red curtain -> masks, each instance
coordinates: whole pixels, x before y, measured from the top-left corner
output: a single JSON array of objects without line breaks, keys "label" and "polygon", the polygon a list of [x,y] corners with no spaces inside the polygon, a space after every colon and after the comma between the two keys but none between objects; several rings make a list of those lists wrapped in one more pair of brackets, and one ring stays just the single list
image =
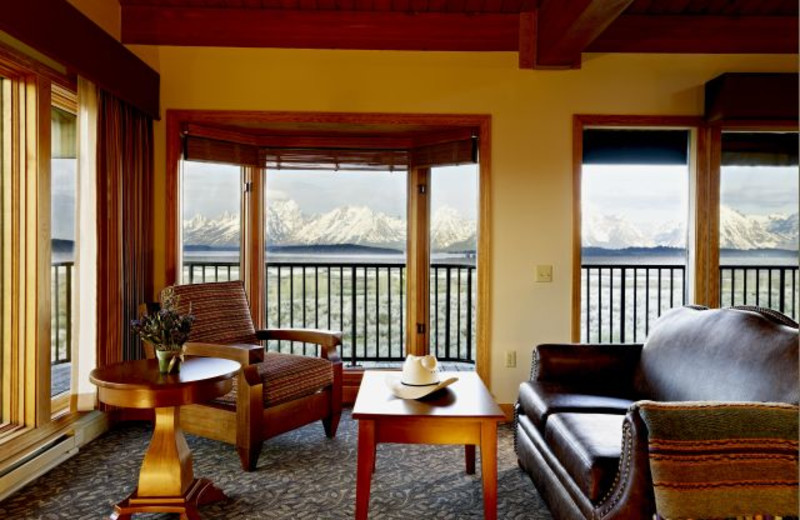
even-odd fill
[{"label": "red curtain", "polygon": [[140,342],[131,332],[130,321],[136,318],[139,304],[146,301],[152,293],[152,242],[153,126],[152,119],[138,110],[101,90],[98,111],[98,161],[97,194],[98,280],[97,315],[98,366],[142,357]]}]

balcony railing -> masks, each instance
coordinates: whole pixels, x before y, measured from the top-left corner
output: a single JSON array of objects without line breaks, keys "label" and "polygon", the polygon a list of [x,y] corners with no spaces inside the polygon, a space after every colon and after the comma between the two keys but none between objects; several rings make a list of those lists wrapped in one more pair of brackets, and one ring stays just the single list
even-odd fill
[{"label": "balcony railing", "polygon": [[789,316],[796,321],[798,317],[798,266],[760,265],[724,265],[719,268],[720,306],[749,305],[771,308]]},{"label": "balcony railing", "polygon": [[[642,342],[649,332],[651,323],[665,311],[676,306],[684,305],[687,300],[687,282],[685,265],[678,264],[646,265],[636,264],[582,264],[581,340],[585,342]],[[797,266],[746,265],[726,265],[719,268],[720,306],[749,305],[765,307],[780,311],[796,320],[798,316],[798,282],[800,275]]]},{"label": "balcony railing", "polygon": [[[341,329],[344,333],[343,356],[352,364],[367,361],[398,361],[405,356],[405,264],[343,264],[270,262],[266,267],[267,323],[270,327],[320,327]],[[631,264],[583,264],[582,269],[581,341],[594,342],[640,342],[648,335],[651,323],[667,309],[687,303],[686,266],[678,264],[649,265]],[[430,347],[440,360],[474,362],[476,281],[474,265],[436,264],[431,266]],[[720,306],[752,305],[772,308],[798,320],[800,270],[796,266],[729,265],[720,267]],[[73,261],[52,263],[52,287],[51,362],[55,365],[70,362]],[[190,283],[232,280],[239,277],[238,262],[184,262],[184,280]],[[283,351],[303,352],[304,345],[285,345],[270,346]]]},{"label": "balcony railing", "polygon": [[646,337],[653,321],[671,307],[685,305],[687,294],[686,270],[684,265],[676,264],[646,265],[642,264],[583,264],[582,268],[581,287],[582,295],[581,338],[582,342],[641,342]]},{"label": "balcony railing", "polygon": [[[352,366],[362,362],[401,361],[405,356],[405,263],[334,263],[270,262],[266,265],[267,327],[308,327],[337,329],[343,332],[343,356]],[[431,265],[430,296],[431,318],[430,344],[432,352],[442,361],[458,361],[474,363],[475,325],[475,266],[439,263]],[[238,264],[229,262],[184,262],[184,280],[190,283],[231,280],[238,278]],[[268,348],[285,352],[308,353],[309,345],[281,342]]]},{"label": "balcony railing", "polygon": [[71,362],[71,348],[72,296],[72,285],[74,262],[73,261],[51,263],[51,326],[51,364],[55,365]]}]

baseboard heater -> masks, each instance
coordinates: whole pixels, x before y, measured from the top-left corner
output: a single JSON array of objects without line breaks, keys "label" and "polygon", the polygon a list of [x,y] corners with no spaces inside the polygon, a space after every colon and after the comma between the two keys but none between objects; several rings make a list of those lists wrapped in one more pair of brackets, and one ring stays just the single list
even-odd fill
[{"label": "baseboard heater", "polygon": [[20,455],[18,459],[0,472],[0,502],[24,486],[51,470],[64,461],[78,453],[78,447],[75,441],[75,433],[69,432],[56,437],[44,444],[29,452]]}]

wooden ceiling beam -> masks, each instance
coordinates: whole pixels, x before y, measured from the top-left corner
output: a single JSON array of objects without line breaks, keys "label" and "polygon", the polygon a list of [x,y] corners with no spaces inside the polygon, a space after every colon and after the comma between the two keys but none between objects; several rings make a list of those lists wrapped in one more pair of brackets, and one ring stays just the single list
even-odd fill
[{"label": "wooden ceiling beam", "polygon": [[544,0],[540,6],[537,18],[536,68],[579,68],[581,53],[613,23],[634,0]]},{"label": "wooden ceiling beam", "polygon": [[5,2],[0,10],[0,29],[64,66],[70,71],[90,79],[103,89],[131,104],[155,118],[159,119],[159,97],[160,75],[65,0],[27,0]]},{"label": "wooden ceiling beam", "polygon": [[766,16],[688,16],[684,15],[674,16],[622,15],[585,50],[589,52],[672,53],[763,53],[796,54],[798,50],[798,17]]},{"label": "wooden ceiling beam", "polygon": [[483,51],[517,51],[518,45],[519,14],[515,13],[474,14],[429,12],[412,13],[402,12],[304,11],[233,8],[189,8],[159,7],[147,5],[122,5],[122,42],[128,44],[140,44],[204,46],[394,50]]},{"label": "wooden ceiling beam", "polygon": [[522,12],[519,16],[519,48],[518,52],[519,58],[519,69],[534,69],[536,64],[537,24],[537,11],[530,12]]}]

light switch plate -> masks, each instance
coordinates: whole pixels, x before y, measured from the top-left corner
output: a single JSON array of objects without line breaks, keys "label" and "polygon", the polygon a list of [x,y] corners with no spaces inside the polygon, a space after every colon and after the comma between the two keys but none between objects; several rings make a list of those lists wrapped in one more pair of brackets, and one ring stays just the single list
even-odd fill
[{"label": "light switch plate", "polygon": [[515,368],[516,366],[516,351],[512,350],[508,351],[506,351],[506,361],[505,366],[508,368]]},{"label": "light switch plate", "polygon": [[536,265],[535,272],[535,282],[540,283],[549,283],[553,281],[553,265]]}]

